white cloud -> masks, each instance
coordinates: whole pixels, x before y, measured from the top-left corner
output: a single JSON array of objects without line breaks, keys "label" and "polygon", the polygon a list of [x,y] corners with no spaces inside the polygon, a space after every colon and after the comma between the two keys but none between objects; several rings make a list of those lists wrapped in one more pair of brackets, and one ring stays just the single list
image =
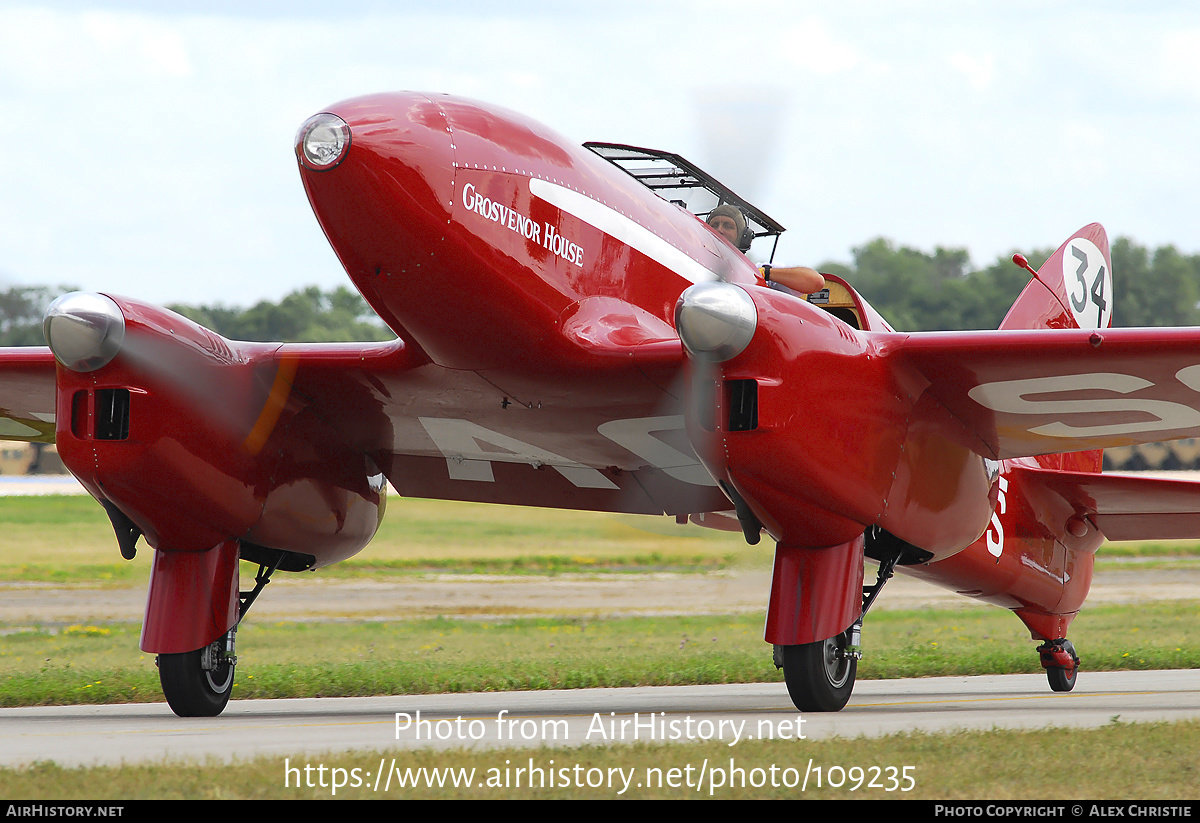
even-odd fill
[{"label": "white cloud", "polygon": [[1164,36],[1160,62],[1161,80],[1165,87],[1182,91],[1196,101],[1200,101],[1200,29],[1193,28],[1168,33]]},{"label": "white cloud", "polygon": [[974,91],[981,92],[991,86],[996,77],[996,62],[993,54],[970,54],[962,52],[957,52],[949,56],[949,64],[956,70],[964,75],[967,81]]},{"label": "white cloud", "polygon": [[858,50],[832,34],[824,22],[818,19],[809,19],[784,27],[772,37],[773,47],[781,52],[786,62],[819,75],[829,75],[848,71],[859,66],[863,59]]},{"label": "white cloud", "polygon": [[[467,15],[433,9],[289,18],[285,10],[259,15],[47,11],[39,8],[0,8],[0,109],[22,142],[20,162],[0,162],[0,269],[27,282],[75,281],[158,300],[257,300],[315,281],[326,287],[346,282],[304,199],[290,148],[296,127],[309,115],[341,99],[389,89],[423,89],[474,97],[519,111],[570,137],[639,143],[675,151],[707,164],[694,104],[735,83],[752,104],[764,87],[775,99],[728,120],[721,142],[729,153],[766,161],[759,205],[790,228],[780,251],[794,261],[848,258],[850,248],[881,232],[913,246],[968,245],[979,261],[1015,245],[1026,248],[1056,243],[1102,208],[1113,232],[1144,231],[1137,240],[1192,248],[1200,169],[1193,162],[1200,95],[1200,28],[1179,13],[1158,15],[1103,7],[1087,17],[1035,2],[987,9],[933,1],[901,5],[858,0],[831,7],[751,2],[734,10],[717,3],[638,4],[636,15],[579,7],[564,15],[528,5],[514,15],[494,6]],[[773,131],[775,151],[750,148]],[[1145,203],[1161,204],[1147,221]]]}]

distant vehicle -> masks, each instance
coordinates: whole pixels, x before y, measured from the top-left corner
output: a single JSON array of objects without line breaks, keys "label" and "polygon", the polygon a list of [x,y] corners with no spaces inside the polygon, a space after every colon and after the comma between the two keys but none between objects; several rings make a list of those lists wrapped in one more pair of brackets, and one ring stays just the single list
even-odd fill
[{"label": "distant vehicle", "polygon": [[[675,154],[610,144],[573,145],[538,123],[495,107],[449,96],[397,93],[346,100],[304,122],[295,141],[300,174],[315,215],[354,284],[400,339],[370,344],[255,344],[229,341],[171,312],[130,298],[88,293],[65,294],[46,313],[47,349],[0,351],[0,399],[5,437],[56,443],[64,463],[109,513],[125,558],[143,538],[154,555],[141,648],[157,654],[163,691],[178,715],[218,715],[231,695],[236,627],[274,572],[314,569],[348,558],[368,544],[384,512],[386,480],[407,496],[654,514],[739,530],[753,543],[765,532],[778,543],[765,635],[800,710],[839,711],[854,689],[863,616],[895,569],[1014,611],[1035,637],[1052,689],[1070,690],[1080,663],[1066,632],[1089,590],[1095,551],[1102,540],[1200,535],[1200,485],[1100,474],[1101,448],[1200,434],[1200,330],[1109,328],[1114,298],[1107,236],[1097,223],[1075,232],[1033,276],[997,332],[897,333],[847,283],[835,277],[807,298],[769,288],[755,263],[702,220],[720,202],[740,207],[755,241],[774,242],[783,227]],[[259,565],[253,590],[239,592],[239,560]],[[864,588],[864,557],[879,565],[877,582]]]}]

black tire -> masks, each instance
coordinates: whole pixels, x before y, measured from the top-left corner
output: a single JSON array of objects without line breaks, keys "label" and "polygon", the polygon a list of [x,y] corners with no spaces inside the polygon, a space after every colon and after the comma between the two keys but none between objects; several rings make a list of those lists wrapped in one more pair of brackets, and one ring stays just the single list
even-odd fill
[{"label": "black tire", "polygon": [[1056,692],[1068,692],[1072,690],[1075,684],[1078,672],[1078,667],[1074,666],[1069,669],[1062,667],[1048,667],[1046,670],[1048,681],[1051,689]]},{"label": "black tire", "polygon": [[[1046,669],[1047,678],[1051,689],[1056,692],[1068,692],[1072,690],[1075,684],[1078,673],[1080,660],[1071,641],[1064,639],[1046,642],[1038,650],[1041,655],[1041,660]],[[1071,659],[1072,665],[1068,667],[1048,665],[1061,659],[1063,653]]]},{"label": "black tire", "polygon": [[[222,712],[230,699],[234,678],[234,665],[225,661],[211,671],[204,670],[200,664],[205,648],[193,651],[175,654],[159,654],[158,661],[161,687],[168,703],[176,715],[183,717],[214,717]],[[224,638],[217,642],[224,646]]]},{"label": "black tire", "polygon": [[857,659],[843,659],[841,653],[848,641],[846,633],[823,641],[783,647],[783,668],[786,684],[793,703],[801,711],[838,712],[847,704],[853,690],[857,668]]}]

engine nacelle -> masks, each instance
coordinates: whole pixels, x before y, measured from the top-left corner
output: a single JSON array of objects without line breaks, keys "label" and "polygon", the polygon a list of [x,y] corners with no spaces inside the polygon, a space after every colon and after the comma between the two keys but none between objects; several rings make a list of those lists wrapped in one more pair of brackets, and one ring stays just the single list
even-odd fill
[{"label": "engine nacelle", "polygon": [[[696,339],[737,340],[730,354],[711,363],[692,352],[694,412],[687,423],[698,454],[714,476],[737,491],[767,530],[783,544],[817,548],[845,544],[874,524],[923,551],[925,560],[950,556],[976,540],[986,526],[996,503],[996,464],[972,450],[972,434],[925,391],[929,381],[888,357],[888,336],[859,332],[835,317],[789,295],[767,289],[723,284],[704,284],[730,294],[715,310],[716,319],[698,315]],[[691,329],[680,330],[686,343]]]},{"label": "engine nacelle", "polygon": [[117,521],[125,517],[157,552],[142,646],[148,651],[188,651],[213,641],[236,621],[236,552],[251,553],[266,548],[290,552],[284,570],[320,567],[353,556],[371,540],[382,517],[386,495],[385,478],[368,456],[353,448],[292,389],[298,362],[279,355],[280,345],[231,342],[173,312],[123,298],[75,293],[61,297],[47,312],[44,331],[57,359],[56,443],[64,464]]}]

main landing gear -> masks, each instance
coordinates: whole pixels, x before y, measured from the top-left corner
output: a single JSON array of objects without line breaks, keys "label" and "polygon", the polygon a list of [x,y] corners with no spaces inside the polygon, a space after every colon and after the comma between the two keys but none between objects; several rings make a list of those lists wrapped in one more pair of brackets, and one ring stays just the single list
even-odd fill
[{"label": "main landing gear", "polygon": [[169,705],[176,715],[183,717],[212,717],[220,714],[227,704],[232,690],[236,660],[234,649],[235,628],[206,647],[190,652],[158,655],[157,661],[162,689]]},{"label": "main landing gear", "polygon": [[795,706],[802,711],[836,712],[844,707],[848,701],[854,686],[858,660],[862,654],[851,641],[851,632],[857,633],[861,621],[850,630],[834,637],[812,643],[777,647],[782,659],[775,661],[783,670],[789,694]]},{"label": "main landing gear", "polygon": [[864,587],[862,612],[853,625],[843,633],[822,641],[805,644],[774,647],[773,659],[777,668],[782,668],[789,695],[799,711],[837,712],[845,706],[851,695],[856,677],[858,660],[862,658],[861,630],[864,617],[888,579],[892,577],[899,555],[880,562],[877,579],[874,585]]},{"label": "main landing gear", "polygon": [[1041,663],[1045,669],[1050,687],[1054,692],[1068,692],[1072,690],[1076,681],[1080,660],[1072,643],[1065,639],[1057,639],[1046,642],[1037,648]]},{"label": "main landing gear", "polygon": [[[235,652],[235,636],[239,625],[235,625],[229,632],[203,648],[188,652],[158,655],[156,659],[163,693],[173,712],[180,717],[215,717],[224,710],[231,696],[237,659]],[[253,591],[239,593],[239,624],[285,556],[281,551],[270,566],[260,564]]]}]

